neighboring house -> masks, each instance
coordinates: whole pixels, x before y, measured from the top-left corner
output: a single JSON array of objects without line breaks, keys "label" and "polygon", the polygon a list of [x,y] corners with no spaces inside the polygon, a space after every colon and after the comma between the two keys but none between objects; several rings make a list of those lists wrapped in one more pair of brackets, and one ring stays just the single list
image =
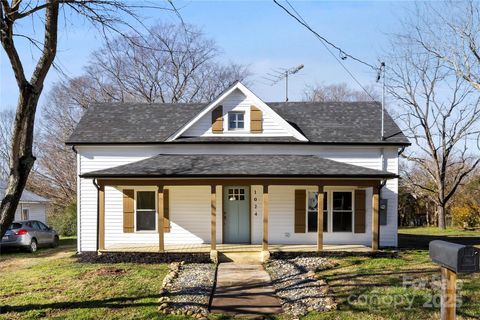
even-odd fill
[{"label": "neighboring house", "polygon": [[67,142],[77,152],[78,184],[78,251],[102,251],[143,250],[149,246],[161,251],[177,248],[194,251],[201,247],[216,251],[228,244],[247,244],[264,251],[279,245],[309,245],[312,250],[323,250],[323,244],[365,245],[376,249],[380,246],[397,246],[398,154],[409,142],[389,115],[385,115],[383,140],[381,136],[381,105],[374,102],[328,103],[295,102],[265,103],[237,81],[212,102],[197,104],[157,104],[111,103],[94,105],[90,107]]},{"label": "neighboring house", "polygon": [[[22,220],[37,220],[46,223],[46,210],[49,200],[25,189],[22,194],[21,198],[16,210],[14,219],[15,221]],[[0,181],[0,193],[2,196],[5,195],[7,184],[5,181]]]}]

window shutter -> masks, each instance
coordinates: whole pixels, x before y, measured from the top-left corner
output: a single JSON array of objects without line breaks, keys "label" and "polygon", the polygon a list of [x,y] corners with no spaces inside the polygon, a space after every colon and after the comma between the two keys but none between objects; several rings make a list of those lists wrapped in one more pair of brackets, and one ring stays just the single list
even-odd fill
[{"label": "window shutter", "polygon": [[306,231],[306,190],[295,190],[295,207],[294,228],[294,232],[297,233],[305,233]]},{"label": "window shutter", "polygon": [[124,189],[123,192],[123,229],[124,233],[133,233],[134,231],[134,190],[132,189]]},{"label": "window shutter", "polygon": [[212,111],[212,133],[214,133],[218,134],[223,132],[223,106],[220,105]]},{"label": "window shutter", "polygon": [[262,121],[262,111],[256,107],[252,105],[251,107],[250,114],[250,129],[251,133],[261,133],[263,132]]},{"label": "window shutter", "polygon": [[365,197],[366,195],[365,190],[355,190],[355,212],[354,216],[355,222],[354,233],[365,233],[366,217],[365,201]]},{"label": "window shutter", "polygon": [[163,191],[164,203],[164,232],[170,232],[170,228],[169,211],[169,191],[168,189],[164,189]]}]

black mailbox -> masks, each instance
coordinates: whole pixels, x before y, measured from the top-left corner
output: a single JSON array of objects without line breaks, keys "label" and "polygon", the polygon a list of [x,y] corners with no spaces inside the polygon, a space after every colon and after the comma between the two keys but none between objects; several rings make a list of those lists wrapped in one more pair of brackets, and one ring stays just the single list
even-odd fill
[{"label": "black mailbox", "polygon": [[429,243],[429,255],[434,262],[456,273],[467,273],[478,272],[480,268],[479,263],[480,250],[474,247],[438,240],[434,240]]}]

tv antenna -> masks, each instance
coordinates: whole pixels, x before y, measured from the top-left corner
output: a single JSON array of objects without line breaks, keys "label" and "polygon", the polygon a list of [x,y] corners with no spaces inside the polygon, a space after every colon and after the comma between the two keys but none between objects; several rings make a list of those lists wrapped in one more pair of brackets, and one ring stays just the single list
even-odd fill
[{"label": "tv antenna", "polygon": [[287,69],[283,68],[280,68],[276,70],[272,70],[273,73],[267,73],[267,77],[262,77],[266,80],[269,81],[271,86],[272,86],[285,79],[285,93],[286,97],[285,101],[288,102],[288,84],[289,76],[298,73],[301,69],[305,68],[304,67],[303,63],[298,66]]}]

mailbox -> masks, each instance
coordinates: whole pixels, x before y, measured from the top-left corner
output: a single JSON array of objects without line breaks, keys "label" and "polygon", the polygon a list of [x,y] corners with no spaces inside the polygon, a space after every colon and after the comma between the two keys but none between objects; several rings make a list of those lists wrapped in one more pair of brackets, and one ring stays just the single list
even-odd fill
[{"label": "mailbox", "polygon": [[456,273],[467,273],[478,272],[480,269],[479,262],[480,250],[474,247],[438,240],[434,240],[429,243],[429,254],[433,262],[434,262]]}]

